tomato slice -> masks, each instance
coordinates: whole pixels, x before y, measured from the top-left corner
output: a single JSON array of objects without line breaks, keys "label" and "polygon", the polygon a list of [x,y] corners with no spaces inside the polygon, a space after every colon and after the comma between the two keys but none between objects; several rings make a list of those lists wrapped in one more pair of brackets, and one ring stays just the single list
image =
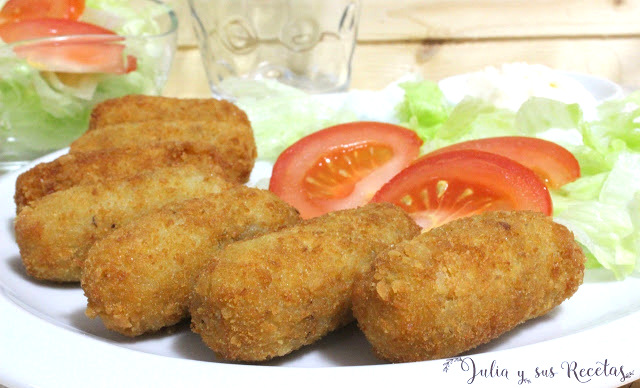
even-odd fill
[{"label": "tomato slice", "polygon": [[368,203],[377,190],[418,156],[422,142],[415,132],[396,125],[377,122],[355,122],[329,127],[302,138],[287,149],[279,156],[274,165],[269,189],[298,210],[303,218],[311,218],[330,211],[355,207]]},{"label": "tomato slice", "polygon": [[462,142],[435,150],[424,157],[429,157],[440,153],[465,149],[472,149],[494,153],[512,159],[534,171],[545,183],[549,188],[554,189],[573,181],[580,177],[580,166],[573,154],[563,147],[555,143],[537,138],[517,136],[506,136],[481,139]]},{"label": "tomato slice", "polygon": [[47,38],[72,35],[112,35],[121,39],[113,31],[93,24],[77,21],[63,19],[47,18],[40,18],[4,24],[0,26],[0,38],[6,43],[12,43],[20,41],[43,38]]},{"label": "tomato slice", "polygon": [[[135,70],[137,66],[136,57],[124,55],[125,46],[117,42],[122,42],[124,38],[107,29],[91,24],[72,20],[44,18],[28,20],[0,25],[0,38],[7,43],[13,43],[13,50],[20,57],[25,59],[33,66],[39,70],[78,73],[112,73],[121,74]],[[40,38],[53,38],[45,41],[39,41]]]},{"label": "tomato slice", "polygon": [[441,225],[454,219],[495,210],[532,210],[552,215],[552,202],[547,188],[537,175],[530,169],[504,156],[477,150],[457,150],[423,157],[399,173],[379,190],[373,198],[371,202],[391,202],[405,209],[421,227],[428,229]]},{"label": "tomato slice", "polygon": [[9,0],[0,11],[0,23],[22,20],[45,18],[56,18],[77,20],[83,12],[85,8],[85,0]]}]

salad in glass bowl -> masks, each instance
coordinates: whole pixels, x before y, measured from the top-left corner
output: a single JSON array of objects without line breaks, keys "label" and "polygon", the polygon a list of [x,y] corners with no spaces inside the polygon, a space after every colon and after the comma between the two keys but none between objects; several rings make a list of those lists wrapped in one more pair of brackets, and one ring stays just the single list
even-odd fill
[{"label": "salad in glass bowl", "polygon": [[159,94],[165,84],[176,49],[178,20],[169,6],[154,0],[0,0],[0,173],[14,169],[35,158],[66,146],[86,130],[91,111],[94,105],[104,100],[129,94]]}]

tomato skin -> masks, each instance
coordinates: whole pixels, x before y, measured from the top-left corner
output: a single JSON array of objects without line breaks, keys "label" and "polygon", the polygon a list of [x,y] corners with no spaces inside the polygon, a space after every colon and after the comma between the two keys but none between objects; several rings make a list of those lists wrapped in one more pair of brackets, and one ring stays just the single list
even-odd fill
[{"label": "tomato skin", "polygon": [[428,229],[458,218],[493,210],[529,210],[538,211],[548,215],[552,215],[552,202],[547,188],[537,175],[530,169],[504,156],[482,151],[465,149],[446,152],[423,157],[399,173],[380,189],[373,198],[371,202],[390,202],[405,208],[421,227]]},{"label": "tomato skin", "polygon": [[0,23],[23,20],[35,19],[48,17],[49,18],[55,18],[77,20],[84,11],[85,7],[85,0],[9,0],[4,6],[0,12]]},{"label": "tomato skin", "polygon": [[531,137],[517,136],[506,136],[480,139],[462,142],[434,150],[423,157],[428,157],[446,152],[465,149],[472,149],[494,153],[507,157],[533,170],[545,183],[550,189],[555,189],[580,177],[580,166],[573,154],[558,144],[545,140]]},{"label": "tomato skin", "polygon": [[[366,204],[380,187],[409,164],[418,156],[422,141],[413,131],[393,124],[366,121],[336,125],[313,133],[299,140],[288,148],[279,156],[274,165],[270,182],[269,189],[298,210],[303,218],[311,218],[333,210],[351,208]],[[339,155],[344,149],[346,153],[358,146],[363,146],[365,150],[370,145],[369,150],[384,148],[390,159],[382,163],[365,159],[367,166],[363,167],[358,159],[354,161],[352,166],[357,172],[362,166],[367,173],[362,176],[342,178],[347,184],[348,190],[335,190],[335,197],[328,196],[323,198],[314,197],[305,185],[306,177],[317,168],[330,155]]]},{"label": "tomato skin", "polygon": [[129,55],[125,57],[124,52],[125,46],[118,44],[112,44],[107,41],[98,42],[94,39],[85,40],[75,39],[71,42],[58,44],[46,43],[13,47],[18,56],[25,59],[36,69],[56,72],[73,73],[98,73],[125,74],[137,69],[137,59]]},{"label": "tomato skin", "polygon": [[[108,73],[121,74],[130,72],[137,68],[137,62],[136,57],[124,55],[125,46],[116,42],[122,42],[124,38],[105,28],[91,24],[72,20],[44,18],[21,21],[0,25],[0,38],[7,43],[14,43],[13,50],[20,57],[27,60],[31,65],[40,70],[76,73]],[[37,41],[41,38],[55,38],[64,37],[58,40]]]},{"label": "tomato skin", "polygon": [[61,36],[74,35],[111,35],[115,38],[122,40],[123,38],[119,37],[112,31],[102,27],[88,23],[63,19],[47,18],[39,18],[0,25],[0,38],[6,43],[12,43],[20,41]]}]

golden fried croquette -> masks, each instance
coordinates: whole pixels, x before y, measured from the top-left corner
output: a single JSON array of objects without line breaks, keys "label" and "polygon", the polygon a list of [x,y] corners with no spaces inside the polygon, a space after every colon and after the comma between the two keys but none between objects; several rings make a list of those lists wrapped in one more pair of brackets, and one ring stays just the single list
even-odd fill
[{"label": "golden fried croquette", "polygon": [[251,239],[232,243],[213,255],[213,260],[204,270],[197,282],[191,297],[192,330],[201,335],[204,341],[220,358],[242,361],[260,361],[283,355],[315,341],[331,331],[352,321],[351,300],[352,284],[356,274],[366,271],[377,254],[395,244],[418,234],[420,229],[404,211],[390,204],[371,204],[360,208],[329,213],[303,222],[288,228]]},{"label": "golden fried croquette", "polygon": [[225,121],[233,125],[246,125],[247,117],[245,113],[236,106],[228,101],[209,98],[205,99],[165,97],[161,96],[135,95],[129,95],[111,99],[98,103],[92,110],[89,125],[89,131],[102,126],[130,122],[140,122],[152,120],[163,120],[167,121],[186,120],[197,121],[201,120],[215,122]]},{"label": "golden fried croquette", "polygon": [[[79,184],[90,184],[102,182],[111,179],[119,179],[138,174],[143,171],[161,167],[165,167],[183,164],[192,164],[211,169],[211,171],[223,176],[228,172],[234,171],[228,163],[221,159],[215,148],[206,145],[202,146],[192,143],[174,142],[152,144],[141,148],[113,148],[68,154],[63,155],[50,162],[42,163],[19,175],[16,182],[16,189],[14,198],[17,206],[17,212],[32,201],[54,192],[66,189]],[[230,180],[235,180],[239,177],[225,176]]]},{"label": "golden fried croquette", "polygon": [[88,250],[94,243],[118,227],[143,214],[173,201],[196,197],[219,192],[230,188],[232,184],[210,171],[204,171],[192,165],[182,165],[173,167],[158,168],[128,178],[87,185],[81,185],[53,193],[32,202],[18,213],[15,223],[16,240],[26,269],[29,275],[41,279],[65,282],[80,280],[82,266]]},{"label": "golden fried croquette", "polygon": [[379,358],[393,362],[406,362],[451,357],[494,339],[524,321],[543,315],[575,293],[583,279],[585,257],[570,231],[550,218],[534,212],[493,212],[454,221],[424,233],[410,241],[403,242],[378,257],[368,271],[356,281],[353,294],[353,311],[359,325]]},{"label": "golden fried croquette", "polygon": [[220,159],[230,165],[228,174],[235,177],[239,182],[246,182],[253,168],[257,154],[252,128],[247,120],[243,125],[226,122],[192,121],[174,121],[154,120],[142,122],[117,124],[101,127],[95,130],[87,132],[74,141],[70,147],[70,153],[84,152],[108,148],[136,147],[141,148],[145,147],[149,144],[160,142],[189,142],[212,146],[216,149]]},{"label": "golden fried croquette", "polygon": [[128,336],[135,336],[174,324],[188,316],[188,299],[195,280],[202,267],[208,263],[215,251],[233,241],[249,238],[296,223],[300,220],[297,211],[269,191],[241,186],[237,186],[226,191],[200,198],[173,203],[139,218],[120,228],[95,244],[89,251],[82,275],[82,287],[88,300],[87,315],[93,318],[99,316],[107,328]]}]

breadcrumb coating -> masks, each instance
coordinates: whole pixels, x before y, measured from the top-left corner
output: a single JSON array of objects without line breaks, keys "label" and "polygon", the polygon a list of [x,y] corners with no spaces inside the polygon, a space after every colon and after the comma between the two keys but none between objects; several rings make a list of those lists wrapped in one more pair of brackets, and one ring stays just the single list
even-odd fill
[{"label": "breadcrumb coating", "polygon": [[41,163],[19,175],[16,182],[16,188],[14,197],[18,212],[23,207],[35,200],[52,193],[78,185],[98,183],[113,179],[120,179],[135,175],[147,170],[184,164],[193,164],[203,168],[208,168],[220,175],[224,175],[231,180],[238,178],[226,173],[232,170],[232,165],[221,158],[214,147],[185,142],[166,142],[153,144],[140,148],[134,147],[101,149],[93,151],[73,153],[63,155],[50,162]]},{"label": "breadcrumb coating", "polygon": [[16,239],[22,259],[28,274],[38,279],[67,282],[80,280],[82,266],[89,248],[97,241],[107,235],[115,229],[148,212],[171,202],[220,192],[234,185],[208,169],[204,171],[191,164],[156,169],[141,173],[132,177],[92,184],[76,186],[47,195],[24,207],[16,217],[15,225]]},{"label": "breadcrumb coating", "polygon": [[215,252],[231,242],[254,237],[299,222],[300,218],[296,210],[268,191],[241,186],[237,186],[223,192],[170,204],[139,218],[120,228],[98,242],[89,250],[82,277],[82,287],[88,300],[87,315],[92,318],[100,317],[107,328],[128,336],[135,336],[177,323],[188,316],[188,299],[196,278]]},{"label": "breadcrumb coating", "polygon": [[357,209],[338,211],[308,220],[288,228],[252,239],[230,244],[214,255],[212,263],[208,265],[196,283],[191,299],[192,330],[201,335],[204,341],[220,358],[242,361],[260,361],[287,354],[322,337],[326,334],[352,321],[351,304],[352,283],[357,274],[366,271],[377,254],[402,241],[418,234],[420,229],[404,211],[390,204],[370,204]]},{"label": "breadcrumb coating", "polygon": [[545,314],[575,293],[583,280],[585,257],[570,231],[550,218],[534,212],[492,212],[457,220],[426,232],[411,240],[401,243],[378,257],[368,272],[357,279],[353,294],[353,307],[359,326],[372,345],[374,352],[379,358],[393,362],[404,362],[446,358],[462,353],[499,336],[525,321]]},{"label": "breadcrumb coating", "polygon": [[70,153],[83,152],[109,148],[117,148],[132,147],[143,148],[158,142],[190,142],[215,148],[220,159],[231,167],[227,174],[235,177],[237,181],[246,182],[254,166],[257,155],[257,151],[252,129],[248,121],[242,125],[221,121],[217,122],[201,120],[179,120],[169,121],[161,119],[141,122],[114,124],[97,128],[82,135],[70,145]]},{"label": "breadcrumb coating", "polygon": [[212,98],[201,99],[195,98],[182,98],[142,95],[129,95],[106,100],[96,105],[91,112],[89,127],[90,131],[103,126],[115,124],[139,122],[154,120],[163,120],[168,121],[187,120],[196,121],[201,120],[213,122],[227,122],[232,125],[245,125],[248,121],[246,114],[234,104],[225,100],[219,100]]}]

